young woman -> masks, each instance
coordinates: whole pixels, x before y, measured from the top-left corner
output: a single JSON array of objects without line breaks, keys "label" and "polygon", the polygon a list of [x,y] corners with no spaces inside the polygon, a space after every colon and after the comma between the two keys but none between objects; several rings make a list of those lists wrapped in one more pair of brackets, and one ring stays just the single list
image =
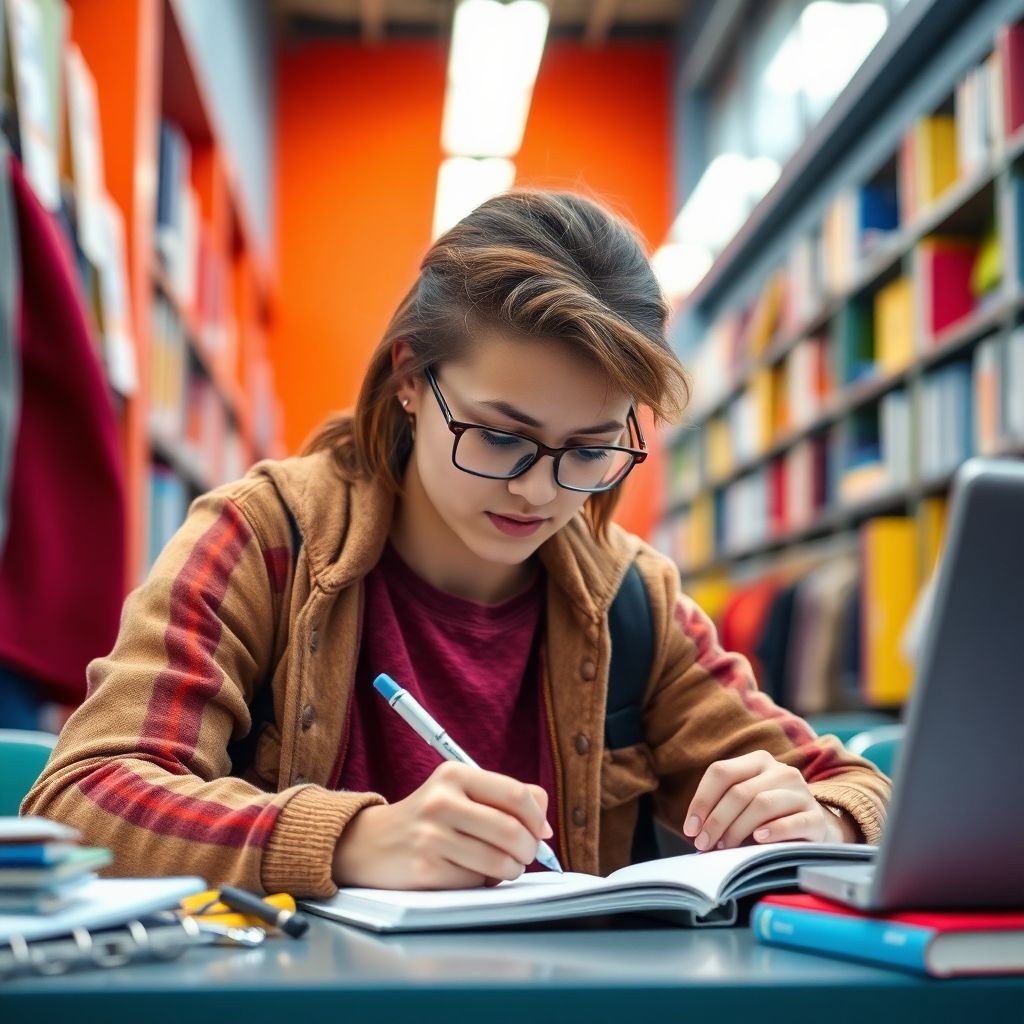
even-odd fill
[{"label": "young woman", "polygon": [[[702,850],[789,839],[875,841],[883,820],[888,780],[758,692],[746,660],[721,650],[709,619],[680,591],[678,571],[667,559],[610,522],[620,483],[646,453],[635,410],[644,405],[662,419],[678,416],[688,396],[686,375],[665,340],[667,307],[635,234],[602,206],[578,195],[518,190],[487,201],[432,246],[372,360],[355,412],[326,424],[303,457],[259,464],[242,480],[199,499],[142,586],[128,598],[116,647],[89,667],[89,697],[66,725],[50,764],[22,808],[78,826],[87,841],[114,848],[116,874],[200,873],[210,881],[324,897],[341,884],[396,888],[465,887],[518,877],[546,839],[566,869],[606,874],[628,862],[640,796],[653,791],[657,815]],[[609,650],[608,606],[633,561],[641,573],[653,615],[655,648],[643,703],[644,741],[614,752],[602,749]],[[482,767],[440,762],[372,689],[379,672],[387,672],[421,701]]]}]

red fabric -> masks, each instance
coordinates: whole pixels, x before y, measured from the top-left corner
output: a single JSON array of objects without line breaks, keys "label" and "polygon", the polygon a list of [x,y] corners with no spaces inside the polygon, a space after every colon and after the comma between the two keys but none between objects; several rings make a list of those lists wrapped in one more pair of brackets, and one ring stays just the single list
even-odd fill
[{"label": "red fabric", "polygon": [[19,237],[21,281],[18,327],[22,376],[21,404],[11,485],[9,532],[0,559],[0,663],[39,681],[41,696],[70,704],[85,696],[85,667],[92,658],[109,652],[115,639],[124,592],[125,568],[125,503],[115,410],[82,305],[67,244],[50,214],[39,205],[15,159],[10,161]]},{"label": "red fabric", "polygon": [[371,683],[383,671],[408,690],[482,768],[542,786],[549,795],[548,819],[557,835],[549,843],[557,850],[558,829],[554,767],[545,706],[541,696],[540,645],[544,591],[542,578],[524,592],[496,605],[483,605],[442,592],[417,576],[388,544],[378,565],[367,575],[363,630],[349,731],[342,755],[338,788],[357,792],[374,791],[392,802],[403,799],[427,780],[441,760],[377,694]]},{"label": "red fabric", "polygon": [[1024,930],[1024,912],[1017,910],[980,912],[974,911],[916,912],[908,911],[896,913],[874,913],[862,911],[810,894],[781,894],[763,897],[762,903],[851,917],[882,920],[933,929],[940,932],[969,931]]}]

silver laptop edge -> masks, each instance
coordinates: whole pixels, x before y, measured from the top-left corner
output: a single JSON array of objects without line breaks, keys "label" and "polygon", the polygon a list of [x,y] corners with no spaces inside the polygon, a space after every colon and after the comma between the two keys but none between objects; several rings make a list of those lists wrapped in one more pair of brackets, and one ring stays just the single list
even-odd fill
[{"label": "silver laptop edge", "polygon": [[1024,907],[1024,463],[978,458],[965,461],[955,477],[944,553],[936,577],[934,595],[906,717],[906,730],[893,772],[893,793],[876,865],[805,868],[800,871],[801,888],[870,910]]}]

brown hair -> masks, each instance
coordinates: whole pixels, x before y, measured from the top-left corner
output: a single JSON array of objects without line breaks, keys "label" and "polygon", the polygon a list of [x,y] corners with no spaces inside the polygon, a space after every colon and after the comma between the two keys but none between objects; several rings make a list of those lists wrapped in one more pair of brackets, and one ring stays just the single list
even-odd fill
[{"label": "brown hair", "polygon": [[[371,359],[354,412],[336,415],[324,423],[305,446],[304,454],[330,448],[349,476],[378,478],[397,495],[412,446],[410,424],[395,398],[399,378],[457,357],[484,327],[495,327],[514,336],[556,338],[602,369],[614,387],[653,411],[657,422],[675,421],[689,400],[689,379],[665,338],[669,309],[636,233],[626,222],[594,200],[575,193],[514,189],[485,201],[432,245],[421,262],[420,275],[401,303]],[[620,496],[617,489],[590,497],[585,509],[594,537],[602,537]],[[392,345],[405,338],[414,353],[397,374],[392,367]]]}]

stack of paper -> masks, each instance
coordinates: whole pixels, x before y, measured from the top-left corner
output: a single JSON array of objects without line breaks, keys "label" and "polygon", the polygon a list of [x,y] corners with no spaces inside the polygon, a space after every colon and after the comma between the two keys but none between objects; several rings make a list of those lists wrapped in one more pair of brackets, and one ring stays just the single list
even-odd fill
[{"label": "stack of paper", "polygon": [[83,883],[95,877],[95,872],[111,862],[112,854],[106,848],[80,846],[76,830],[39,817],[0,817],[0,914],[25,913],[52,913],[67,905],[72,900]]}]

